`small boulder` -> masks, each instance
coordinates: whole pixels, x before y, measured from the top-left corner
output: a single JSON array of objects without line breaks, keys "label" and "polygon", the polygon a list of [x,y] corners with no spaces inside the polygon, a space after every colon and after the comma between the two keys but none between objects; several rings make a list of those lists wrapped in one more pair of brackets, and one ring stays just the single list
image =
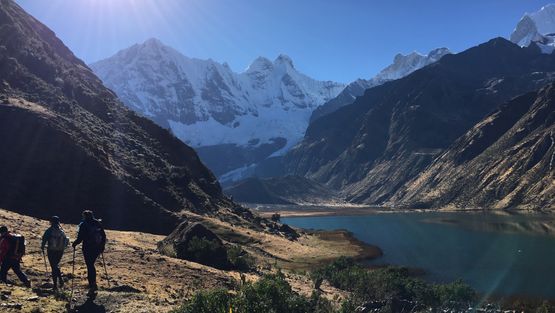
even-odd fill
[{"label": "small boulder", "polygon": [[193,223],[183,222],[167,237],[158,244],[159,251],[163,254],[199,263],[221,269],[226,269],[230,267],[227,255],[227,251],[221,239],[215,234],[201,223]]}]

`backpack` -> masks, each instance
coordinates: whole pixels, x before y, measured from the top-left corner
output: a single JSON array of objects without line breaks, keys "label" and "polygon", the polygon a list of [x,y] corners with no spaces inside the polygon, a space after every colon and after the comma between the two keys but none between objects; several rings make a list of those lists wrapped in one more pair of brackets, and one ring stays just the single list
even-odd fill
[{"label": "backpack", "polygon": [[55,227],[57,228],[52,228],[49,239],[48,240],[48,250],[57,251],[62,251],[68,246],[69,242],[69,240],[66,235],[62,229]]},{"label": "backpack", "polygon": [[9,238],[10,242],[10,246],[8,252],[8,256],[12,257],[12,258],[20,260],[25,254],[26,250],[26,245],[24,236],[19,234],[12,234]]},{"label": "backpack", "polygon": [[86,230],[87,246],[100,250],[104,250],[105,240],[105,234],[104,230],[101,225],[100,222],[96,221],[93,223],[88,224]]}]

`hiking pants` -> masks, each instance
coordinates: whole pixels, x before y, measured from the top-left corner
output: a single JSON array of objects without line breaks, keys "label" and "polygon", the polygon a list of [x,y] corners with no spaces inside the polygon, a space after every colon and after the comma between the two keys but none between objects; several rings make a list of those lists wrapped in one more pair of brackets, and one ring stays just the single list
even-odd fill
[{"label": "hiking pants", "polygon": [[48,250],[47,253],[48,258],[52,271],[52,277],[54,286],[57,286],[58,279],[62,285],[63,284],[62,275],[59,264],[63,255],[64,251],[60,251]]},{"label": "hiking pants", "polygon": [[0,280],[3,282],[7,282],[7,274],[10,269],[13,269],[14,272],[23,283],[27,284],[29,281],[27,277],[21,270],[20,265],[20,261],[7,258],[2,262],[2,264],[0,268]]},{"label": "hiking pants", "polygon": [[98,257],[100,256],[101,252],[96,250],[83,249],[83,253],[85,261],[87,268],[87,277],[89,285],[89,288],[95,288],[97,287],[96,280],[96,272],[95,263]]}]

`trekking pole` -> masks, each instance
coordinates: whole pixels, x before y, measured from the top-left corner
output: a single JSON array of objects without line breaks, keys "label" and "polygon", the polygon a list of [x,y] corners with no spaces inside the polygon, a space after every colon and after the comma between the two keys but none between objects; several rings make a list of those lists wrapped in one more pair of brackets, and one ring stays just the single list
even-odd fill
[{"label": "trekking pole", "polygon": [[47,265],[46,258],[44,250],[41,250],[42,252],[43,259],[45,268],[45,272],[47,275],[48,277],[48,271],[49,273]]},{"label": "trekking pole", "polygon": [[102,252],[101,254],[104,267],[107,281],[108,285],[108,288],[111,288],[110,284],[110,280],[107,270],[106,261],[105,263],[104,253]]},{"label": "trekking pole", "polygon": [[73,296],[74,292],[74,288],[75,272],[75,261],[76,251],[75,247],[73,247],[73,251],[72,266],[72,279],[71,283],[70,302],[70,311],[72,308]]}]

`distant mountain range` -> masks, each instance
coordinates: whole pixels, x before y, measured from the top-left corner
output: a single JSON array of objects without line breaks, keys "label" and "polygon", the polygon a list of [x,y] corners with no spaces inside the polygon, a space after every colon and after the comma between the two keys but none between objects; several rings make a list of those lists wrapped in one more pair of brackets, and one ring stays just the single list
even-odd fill
[{"label": "distant mountain range", "polygon": [[148,119],[139,116],[124,106],[112,91],[104,87],[100,79],[59,40],[51,30],[29,15],[12,1],[2,0],[0,6],[0,118],[0,207],[36,217],[47,218],[55,214],[68,222],[79,222],[81,210],[91,209],[104,218],[104,225],[111,228],[130,229],[159,233],[169,233],[180,219],[179,213],[186,210],[202,214],[212,214],[235,206],[223,193],[214,175],[202,164],[194,150]]},{"label": "distant mountain range", "polygon": [[[303,177],[325,189],[338,190],[340,196],[352,202],[423,207],[446,207],[487,206],[497,208],[519,207],[528,208],[552,207],[550,181],[552,168],[544,166],[552,147],[547,144],[550,136],[538,137],[522,130],[514,132],[527,136],[513,137],[513,124],[531,125],[523,120],[536,120],[531,116],[545,109],[539,110],[526,97],[537,97],[536,101],[548,102],[550,88],[539,90],[555,80],[554,38],[555,28],[555,5],[547,5],[537,12],[524,15],[511,35],[511,42],[501,37],[454,55],[446,48],[435,49],[426,54],[396,55],[393,63],[371,79],[359,79],[345,86],[339,83],[316,81],[296,71],[290,58],[283,54],[273,61],[258,57],[243,73],[234,73],[225,64],[188,58],[155,40],[136,45],[92,66],[108,86],[113,89],[128,106],[174,132],[178,137],[194,146],[205,163],[226,183],[250,176],[272,176]],[[288,202],[276,189],[267,187],[281,179],[250,179],[232,187],[241,194],[250,188],[266,191],[267,199]],[[507,168],[518,164],[534,164],[525,170],[514,170],[528,181],[522,184]],[[515,145],[523,142],[541,152],[520,153]],[[551,134],[551,120],[546,118],[542,132]],[[527,172],[540,163],[544,171]],[[473,180],[463,175],[467,171],[480,179]],[[506,168],[492,168],[494,164],[505,164]],[[489,184],[480,190],[480,181]],[[442,169],[456,172],[451,176]],[[460,186],[465,181],[473,187]],[[496,120],[493,127],[489,119]],[[503,154],[504,160],[496,159]]]},{"label": "distant mountain range", "polygon": [[[458,139],[487,115],[493,112],[503,103],[518,95],[536,90],[555,79],[555,55],[545,54],[535,45],[522,48],[502,38],[498,38],[458,54],[447,55],[437,62],[400,79],[369,89],[353,103],[317,120],[310,125],[303,141],[284,157],[285,172],[308,177],[341,191],[350,201],[377,204],[392,203],[395,194],[403,193],[405,183],[415,179]],[[530,198],[530,203],[514,201],[509,205],[522,204],[535,207],[541,203]]]},{"label": "distant mountain range", "polygon": [[417,69],[434,62],[450,51],[444,48],[433,50],[427,55],[421,55],[415,52],[405,56],[400,54],[395,57],[394,63],[369,80],[358,80],[348,85],[327,81],[317,81],[297,71],[288,55],[280,55],[273,62],[260,56],[243,73],[235,73],[226,65],[210,60],[191,59],[155,39],[150,39],[145,42],[121,51],[109,58],[89,65],[108,87],[115,91],[125,104],[140,114],[171,130],[177,137],[196,148],[203,161],[225,182],[234,181],[253,174],[256,165],[267,158],[283,155],[303,137],[310,119],[349,103],[366,89],[406,75]]},{"label": "distant mountain range", "polygon": [[[328,81],[317,81],[297,71],[288,55],[280,55],[273,62],[263,57],[257,58],[243,73],[235,73],[226,65],[214,61],[189,58],[155,39],[151,39],[121,51],[109,58],[89,65],[107,86],[116,92],[125,104],[142,115],[171,130],[178,138],[198,149],[205,162],[219,175],[249,164],[255,163],[271,155],[283,154],[303,137],[311,113],[316,107],[333,98],[344,88],[344,84]],[[221,150],[226,151],[226,159],[222,160]]]}]

